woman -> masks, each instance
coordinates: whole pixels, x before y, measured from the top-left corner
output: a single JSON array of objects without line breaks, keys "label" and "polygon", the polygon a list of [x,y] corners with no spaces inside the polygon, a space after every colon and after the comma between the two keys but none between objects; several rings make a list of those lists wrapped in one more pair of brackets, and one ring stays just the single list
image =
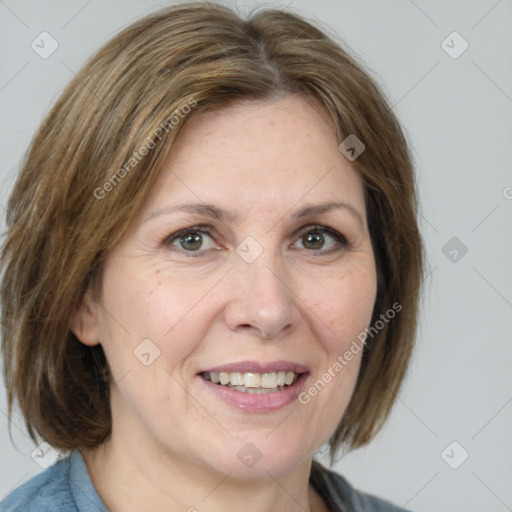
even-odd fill
[{"label": "woman", "polygon": [[246,21],[224,6],[202,3],[178,5],[140,20],[112,39],[90,60],[63,93],[34,138],[8,204],[8,235],[2,252],[3,358],[11,408],[17,400],[33,439],[62,452],[62,460],[8,495],[0,510],[44,511],[244,510],[251,511],[399,510],[391,503],[354,489],[344,478],[312,460],[316,450],[328,441],[333,461],[340,447],[352,449],[366,445],[384,424],[402,382],[412,350],[422,264],[411,157],[401,129],[379,88],[342,48],[299,16],[274,10],[260,11]]}]

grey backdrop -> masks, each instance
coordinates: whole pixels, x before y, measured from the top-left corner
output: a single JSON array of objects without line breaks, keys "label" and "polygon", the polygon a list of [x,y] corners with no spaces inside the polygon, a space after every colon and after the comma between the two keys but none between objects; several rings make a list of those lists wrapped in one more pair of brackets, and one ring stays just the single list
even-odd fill
[{"label": "grey backdrop", "polygon": [[[512,58],[512,0],[450,1],[405,0],[381,1],[337,1],[289,0],[261,5],[286,5],[329,26],[366,62],[374,77],[383,85],[414,146],[421,197],[422,231],[427,245],[428,271],[418,344],[409,378],[386,427],[370,446],[346,456],[334,467],[356,486],[419,512],[512,510],[512,343],[512,273],[509,260],[512,253]],[[22,154],[43,116],[67,82],[96,48],[127,23],[166,4],[140,0],[94,0],[30,1],[0,0],[0,96],[1,214]],[[5,391],[0,390],[0,499],[41,469],[30,455],[34,449],[16,416],[12,430],[16,448],[12,446],[7,431]],[[244,12],[259,2],[238,2],[239,11]]]}]

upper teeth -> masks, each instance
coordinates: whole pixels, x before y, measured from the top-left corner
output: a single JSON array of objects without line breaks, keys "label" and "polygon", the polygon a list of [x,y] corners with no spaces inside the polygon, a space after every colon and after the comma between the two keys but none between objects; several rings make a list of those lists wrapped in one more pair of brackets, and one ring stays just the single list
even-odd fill
[{"label": "upper teeth", "polygon": [[271,389],[278,386],[291,385],[299,374],[292,371],[286,372],[282,370],[277,372],[262,373],[248,372],[203,372],[203,376],[207,379],[215,383],[219,383],[223,385],[240,386],[244,386],[247,388],[255,388],[259,387]]}]

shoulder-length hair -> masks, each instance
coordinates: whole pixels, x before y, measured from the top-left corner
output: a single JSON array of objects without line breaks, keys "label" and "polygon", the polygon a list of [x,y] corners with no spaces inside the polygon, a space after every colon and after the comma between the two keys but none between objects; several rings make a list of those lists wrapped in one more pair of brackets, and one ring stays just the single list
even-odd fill
[{"label": "shoulder-length hair", "polygon": [[361,175],[365,191],[368,222],[376,263],[378,279],[372,324],[395,304],[401,305],[401,313],[382,327],[366,345],[355,390],[342,419],[329,441],[332,458],[342,444],[350,449],[365,445],[373,438],[387,418],[406,373],[415,338],[423,256],[416,216],[417,209],[412,157],[404,132],[380,88],[340,43],[297,15],[277,10],[254,11],[247,20],[222,5],[203,2],[176,5],[139,20],[110,40],[90,59],[63,92],[32,140],[8,203],[6,240],[1,255],[2,350],[10,413],[17,401],[31,436],[38,443],[38,435],[59,450],[97,447],[111,434],[108,366],[101,345],[90,347],[79,342],[68,326],[71,315],[100,280],[102,261],[138,215],[183,124],[197,112],[222,108],[238,101],[269,99],[285,94],[302,94],[316,101],[331,116],[339,142],[354,134],[366,148],[351,164]]}]

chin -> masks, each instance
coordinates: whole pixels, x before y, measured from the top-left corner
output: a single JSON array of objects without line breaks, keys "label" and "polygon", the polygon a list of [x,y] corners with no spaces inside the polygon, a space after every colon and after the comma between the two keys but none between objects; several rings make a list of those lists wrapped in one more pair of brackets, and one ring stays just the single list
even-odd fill
[{"label": "chin", "polygon": [[305,449],[305,444],[297,442],[293,443],[276,435],[272,440],[272,436],[276,433],[260,432],[253,432],[249,435],[241,435],[236,439],[232,439],[228,445],[224,442],[220,448],[219,456],[215,462],[216,471],[226,474],[231,473],[231,477],[242,479],[269,478],[269,473],[275,477],[287,473],[297,466],[312,458],[314,451],[313,446],[310,451]]}]

